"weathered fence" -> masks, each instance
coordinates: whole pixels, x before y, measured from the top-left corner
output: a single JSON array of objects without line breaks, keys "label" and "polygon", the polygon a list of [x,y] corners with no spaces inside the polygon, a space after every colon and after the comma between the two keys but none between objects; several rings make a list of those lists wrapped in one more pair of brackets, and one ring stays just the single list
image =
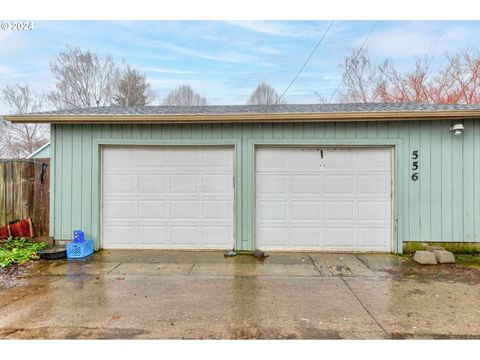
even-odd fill
[{"label": "weathered fence", "polygon": [[37,236],[45,237],[49,235],[49,213],[50,171],[50,159],[46,158],[24,160],[12,159],[0,159],[0,227],[4,226],[13,220],[31,217],[33,221],[35,230]]}]

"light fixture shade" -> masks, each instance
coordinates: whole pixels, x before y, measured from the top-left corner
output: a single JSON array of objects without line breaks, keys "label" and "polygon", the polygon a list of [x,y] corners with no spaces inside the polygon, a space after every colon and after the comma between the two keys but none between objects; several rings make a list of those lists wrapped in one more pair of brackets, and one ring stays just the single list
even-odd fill
[{"label": "light fixture shade", "polygon": [[454,135],[458,136],[463,134],[464,129],[464,125],[461,123],[456,123],[458,124],[454,124],[451,128],[450,126],[450,131],[454,132]]}]

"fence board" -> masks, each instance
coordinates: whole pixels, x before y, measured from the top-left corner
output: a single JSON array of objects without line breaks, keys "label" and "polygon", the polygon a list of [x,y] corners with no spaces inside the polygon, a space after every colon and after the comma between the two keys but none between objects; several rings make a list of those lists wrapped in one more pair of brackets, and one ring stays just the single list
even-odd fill
[{"label": "fence board", "polygon": [[50,163],[49,158],[38,158],[40,159],[22,160],[0,160],[0,226],[4,226],[10,221],[29,217],[32,218],[37,236],[44,237],[49,236],[49,221]]}]

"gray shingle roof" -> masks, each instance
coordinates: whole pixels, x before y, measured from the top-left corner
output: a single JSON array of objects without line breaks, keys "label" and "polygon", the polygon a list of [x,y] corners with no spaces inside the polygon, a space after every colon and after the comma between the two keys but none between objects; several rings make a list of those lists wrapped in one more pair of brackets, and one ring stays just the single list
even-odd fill
[{"label": "gray shingle roof", "polygon": [[224,114],[259,114],[282,113],[286,114],[291,113],[335,113],[378,112],[406,112],[472,110],[476,110],[480,111],[480,105],[452,104],[403,103],[346,103],[344,104],[292,104],[270,105],[223,105],[201,106],[141,106],[125,107],[115,106],[95,107],[79,109],[63,110],[38,113],[32,113],[27,115],[63,115],[144,115],[190,115],[201,114],[205,115]]}]

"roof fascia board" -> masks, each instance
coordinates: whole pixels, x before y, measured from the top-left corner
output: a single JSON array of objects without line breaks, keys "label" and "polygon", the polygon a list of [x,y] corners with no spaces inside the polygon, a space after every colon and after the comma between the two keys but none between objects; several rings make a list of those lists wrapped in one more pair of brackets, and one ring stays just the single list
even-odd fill
[{"label": "roof fascia board", "polygon": [[104,114],[72,115],[60,115],[56,114],[46,115],[8,115],[3,118],[13,123],[67,123],[71,124],[80,123],[90,124],[101,123],[201,123],[230,122],[236,123],[263,122],[293,122],[298,121],[302,122],[315,121],[319,122],[348,121],[367,121],[390,120],[394,121],[411,120],[454,119],[471,118],[480,118],[480,111],[476,110],[452,110],[448,111],[407,111],[395,112],[391,111],[385,112],[354,112],[296,113],[266,113],[244,114],[134,114],[128,115],[120,114],[102,115]]}]

